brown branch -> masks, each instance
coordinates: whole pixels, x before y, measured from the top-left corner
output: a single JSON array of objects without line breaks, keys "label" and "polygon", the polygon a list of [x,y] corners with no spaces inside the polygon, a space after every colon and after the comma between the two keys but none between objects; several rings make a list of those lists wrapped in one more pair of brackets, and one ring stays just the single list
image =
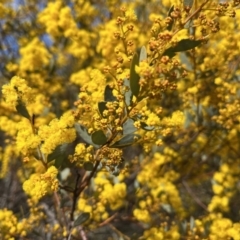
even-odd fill
[{"label": "brown branch", "polygon": [[101,227],[108,224],[109,223],[119,214],[117,213],[114,214],[108,218],[98,225],[100,227]]},{"label": "brown branch", "polygon": [[[210,0],[205,0],[200,6],[199,8],[194,11],[191,15],[187,17],[183,24],[183,26],[192,18],[199,13],[208,2]],[[178,29],[172,34],[174,35],[182,29]]]},{"label": "brown branch", "polygon": [[[83,177],[79,187],[80,174],[77,174],[77,177],[74,190],[73,193],[73,202],[71,211],[70,215],[70,219],[72,223],[74,220],[74,213],[76,209],[77,200],[80,195],[85,188],[86,187],[89,185],[90,181],[96,172],[98,167],[100,163],[100,162],[98,159],[92,171],[88,177],[85,177],[86,175]],[[97,158],[98,153],[97,151],[96,158]]]},{"label": "brown branch", "polygon": [[97,161],[97,162],[94,167],[94,168],[90,174],[82,184],[79,189],[78,195],[79,194],[80,196],[80,194],[85,188],[86,187],[89,185],[90,181],[96,172],[98,167],[100,163],[100,161]]},{"label": "brown branch", "polygon": [[112,229],[113,230],[120,236],[124,239],[126,240],[130,240],[130,238],[121,232],[115,227],[111,224],[109,225]]},{"label": "brown branch", "polygon": [[195,194],[191,189],[187,183],[187,182],[183,180],[182,183],[185,188],[189,194],[199,206],[201,206],[204,210],[208,212],[207,206],[203,203],[201,201]]},{"label": "brown branch", "polygon": [[80,178],[80,174],[77,174],[77,177],[74,190],[73,193],[73,200],[72,209],[70,215],[70,219],[72,223],[74,220],[74,214],[76,206],[76,203],[79,195],[78,192],[78,185]]}]

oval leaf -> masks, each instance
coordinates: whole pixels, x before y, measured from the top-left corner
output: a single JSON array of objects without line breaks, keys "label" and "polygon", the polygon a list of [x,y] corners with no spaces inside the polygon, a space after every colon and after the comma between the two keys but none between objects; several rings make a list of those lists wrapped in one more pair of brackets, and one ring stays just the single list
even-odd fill
[{"label": "oval leaf", "polygon": [[184,220],[180,225],[180,231],[184,234],[186,234],[187,230],[188,224],[186,220]]},{"label": "oval leaf", "polygon": [[172,205],[166,204],[161,204],[161,207],[168,213],[172,213],[173,211],[172,207],[170,206]]},{"label": "oval leaf", "polygon": [[17,105],[16,108],[17,112],[22,116],[26,118],[31,121],[31,118],[29,113],[25,105],[19,100]]},{"label": "oval leaf", "polygon": [[90,213],[86,212],[83,212],[85,213],[80,214],[76,220],[74,222],[74,227],[78,226],[82,224],[87,221],[90,217]]},{"label": "oval leaf", "polygon": [[164,52],[163,55],[168,55],[166,56],[172,57],[175,53],[176,52],[180,52],[190,50],[196,47],[202,43],[202,40],[183,39],[179,41],[176,46],[172,47],[171,47]]},{"label": "oval leaf", "polygon": [[123,125],[123,135],[131,134],[132,133],[136,131],[137,131],[137,129],[134,125],[134,120],[133,120],[129,118]]},{"label": "oval leaf", "polygon": [[184,0],[184,7],[190,7],[191,8],[193,4],[194,0]]},{"label": "oval leaf", "polygon": [[104,100],[107,101],[111,101],[109,102],[116,101],[118,100],[116,98],[113,94],[113,89],[109,87],[111,86],[107,85],[105,88],[104,95]]},{"label": "oval leaf", "polygon": [[135,55],[133,57],[131,66],[130,71],[130,87],[133,94],[134,95],[137,97],[139,93],[140,87],[139,82],[140,78],[138,74],[137,74],[135,70],[135,65],[136,67],[139,63],[139,59],[137,53],[135,53]]},{"label": "oval leaf", "polygon": [[98,108],[101,115],[101,116],[105,118],[105,116],[103,114],[104,110],[108,110],[108,108],[106,106],[107,102],[99,102],[98,104]]},{"label": "oval leaf", "polygon": [[124,85],[128,87],[129,89],[130,90],[126,91],[124,97],[125,95],[125,102],[127,106],[130,106],[132,102],[132,96],[133,98],[132,92],[130,88],[130,83],[128,79],[124,79]]},{"label": "oval leaf", "polygon": [[98,145],[103,145],[107,142],[107,138],[102,130],[99,130],[95,132],[91,135],[92,142]]},{"label": "oval leaf", "polygon": [[140,51],[139,63],[142,61],[146,61],[147,59],[147,51],[145,46],[142,46],[141,50]]},{"label": "oval leaf", "polygon": [[[173,18],[170,24],[169,22],[169,24],[167,28],[168,31],[171,31],[174,23]],[[171,17],[171,14],[174,10],[174,4],[170,9],[168,13],[168,17]]]},{"label": "oval leaf", "polygon": [[141,138],[141,136],[136,134],[131,134],[123,136],[123,138],[122,138],[116,142],[112,145],[109,147],[114,148],[120,148],[132,145],[133,144]]},{"label": "oval leaf", "polygon": [[75,124],[75,128],[80,137],[87,143],[95,147],[96,148],[97,148],[101,147],[93,143],[91,136],[88,132],[86,128],[85,127],[80,125],[81,124]]},{"label": "oval leaf", "polygon": [[190,219],[190,230],[193,230],[195,226],[195,220],[193,216],[191,216]]},{"label": "oval leaf", "polygon": [[141,128],[147,131],[150,131],[154,130],[155,127],[153,126],[149,126],[145,123],[144,122],[140,122],[141,126]]},{"label": "oval leaf", "polygon": [[61,158],[63,160],[65,154],[68,146],[69,145],[68,143],[64,143],[64,144],[57,146],[54,151],[50,154],[48,155],[47,160],[49,162],[55,159],[55,160]]},{"label": "oval leaf", "polygon": [[93,167],[93,163],[89,161],[85,162],[84,162],[83,166],[86,171],[92,171],[94,166]]}]

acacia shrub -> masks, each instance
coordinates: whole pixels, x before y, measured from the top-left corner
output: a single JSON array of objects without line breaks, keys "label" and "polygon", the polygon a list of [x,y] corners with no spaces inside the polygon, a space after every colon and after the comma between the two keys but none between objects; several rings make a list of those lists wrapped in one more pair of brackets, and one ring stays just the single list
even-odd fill
[{"label": "acacia shrub", "polygon": [[151,1],[147,4],[142,1],[87,1],[78,0],[66,1],[39,1],[29,0],[24,2],[1,1],[0,6],[1,43],[1,80],[0,137],[1,186],[0,235],[2,239],[239,239],[240,231],[237,200],[239,196],[239,50],[239,1],[220,2],[207,0],[191,1]]}]

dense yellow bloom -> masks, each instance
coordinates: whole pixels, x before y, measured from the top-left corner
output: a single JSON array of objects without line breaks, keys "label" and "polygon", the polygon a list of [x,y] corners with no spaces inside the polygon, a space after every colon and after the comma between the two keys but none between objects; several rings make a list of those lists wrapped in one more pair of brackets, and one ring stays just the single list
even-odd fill
[{"label": "dense yellow bloom", "polygon": [[234,195],[236,191],[236,187],[235,186],[238,179],[235,174],[239,175],[239,171],[238,167],[232,166],[226,163],[223,163],[220,168],[219,171],[216,172],[213,177],[214,181],[216,181],[213,185],[213,191],[215,195],[213,197],[210,202],[208,206],[209,211],[219,211],[219,209],[226,212],[229,211],[230,206],[229,205],[230,200],[233,195]]},{"label": "dense yellow bloom", "polygon": [[28,219],[25,218],[20,221],[19,222],[16,216],[15,216],[13,212],[4,208],[0,210],[0,227],[1,231],[0,234],[1,239],[6,240],[14,240],[16,239],[15,236],[26,237],[27,233],[31,227],[30,223],[31,219],[31,217]]},{"label": "dense yellow bloom", "polygon": [[93,146],[86,147],[86,145],[82,143],[80,143],[75,147],[75,151],[74,155],[68,157],[71,162],[76,162],[77,165],[82,166],[84,162],[91,162],[93,159],[92,153],[93,151]]},{"label": "dense yellow bloom", "polygon": [[9,106],[14,108],[17,104],[18,100],[20,100],[24,103],[27,104],[33,102],[34,96],[34,92],[27,84],[26,80],[21,78],[17,76],[16,76],[11,79],[10,84],[4,85],[2,88],[2,92],[6,102]]},{"label": "dense yellow bloom", "polygon": [[42,42],[37,38],[35,38],[30,42],[26,46],[21,48],[20,51],[21,56],[22,56],[19,67],[20,72],[23,72],[40,70],[44,67],[48,65],[50,60],[50,54],[46,48],[43,42]]},{"label": "dense yellow bloom", "polygon": [[83,212],[87,212],[91,214],[92,212],[92,206],[91,206],[87,204],[87,200],[82,198],[81,197],[78,201],[78,210],[82,211]]},{"label": "dense yellow bloom", "polygon": [[74,4],[75,13],[76,11],[76,16],[78,20],[85,23],[86,24],[91,24],[92,19],[97,13],[96,9],[92,6],[90,2],[82,0],[76,0],[72,1],[76,4]]},{"label": "dense yellow bloom", "polygon": [[10,136],[14,137],[16,135],[17,129],[16,122],[14,120],[10,119],[5,116],[0,116],[0,129],[5,132]]},{"label": "dense yellow bloom", "polygon": [[14,235],[17,231],[16,227],[17,223],[17,219],[14,215],[13,212],[6,209],[2,209],[4,210],[0,210],[0,221],[1,235],[3,235],[4,239],[10,238],[8,239],[14,239]]},{"label": "dense yellow bloom", "polygon": [[100,196],[99,196],[101,200],[102,201],[108,204],[112,210],[116,210],[123,206],[125,202],[126,190],[126,184],[124,183],[117,183],[113,185],[111,183],[106,177],[107,177],[107,173],[106,175],[102,173],[100,174],[98,174],[98,175],[94,181],[96,185],[96,189],[101,189]]},{"label": "dense yellow bloom", "polygon": [[210,235],[210,239],[217,240],[217,239],[222,240],[229,238],[228,229],[231,229],[232,225],[232,221],[226,218],[219,218],[214,221],[210,229],[211,231]]},{"label": "dense yellow bloom", "polygon": [[240,238],[240,224],[238,223],[234,223],[232,227],[227,230],[228,237],[229,236],[231,237],[235,240],[236,240]]},{"label": "dense yellow bloom", "polygon": [[72,128],[72,127],[74,123],[74,119],[71,113],[67,112],[59,119],[54,119],[48,124],[50,125],[43,125],[39,127],[38,134],[39,138],[44,142],[41,146],[41,151],[45,154],[47,155],[51,153],[60,144],[73,142],[76,137],[76,132],[74,128]]},{"label": "dense yellow bloom", "polygon": [[137,20],[137,17],[133,9],[130,9],[125,12],[125,17],[126,15],[127,20],[132,21],[133,20]]},{"label": "dense yellow bloom", "polygon": [[44,196],[48,193],[51,193],[58,190],[58,181],[56,178],[56,177],[58,173],[57,169],[53,166],[51,166],[46,172],[42,174],[38,174],[36,173],[31,175],[29,179],[24,182],[23,187],[24,191],[33,198],[33,199],[38,200]]},{"label": "dense yellow bloom", "polygon": [[139,221],[145,223],[150,223],[151,221],[151,217],[149,213],[146,209],[142,210],[143,209],[135,209],[133,212],[134,217]]},{"label": "dense yellow bloom", "polygon": [[149,126],[153,126],[155,127],[160,125],[160,120],[158,116],[154,113],[153,112],[149,114],[148,115],[148,119],[146,120],[146,124]]},{"label": "dense yellow bloom", "polygon": [[164,118],[161,122],[162,125],[165,125],[169,127],[182,127],[185,119],[184,120],[184,116],[183,112],[179,111],[175,111],[177,112],[174,112],[170,118]]},{"label": "dense yellow bloom", "polygon": [[[72,23],[71,19],[71,15],[69,15],[70,11],[69,7],[62,8],[62,4],[61,1],[57,1],[54,3],[50,2],[44,10],[44,11],[41,12],[38,17],[39,22],[43,24],[47,27],[46,29],[47,33],[48,33],[54,37],[57,37],[61,35],[60,27],[62,27],[63,30],[66,30],[67,26],[68,23]],[[67,19],[67,17],[70,17],[70,19]],[[59,14],[60,11],[60,16]],[[65,26],[64,24],[65,22]]]},{"label": "dense yellow bloom", "polygon": [[148,65],[150,64],[144,61],[143,61],[139,63],[139,66],[137,66],[136,65],[135,70],[141,77],[146,78],[151,78],[151,77],[154,72],[154,68]]},{"label": "dense yellow bloom", "polygon": [[223,186],[216,184],[214,185],[213,186],[213,192],[216,194],[221,194],[222,193],[224,189]]},{"label": "dense yellow bloom", "polygon": [[38,135],[34,135],[30,124],[26,119],[22,119],[24,120],[20,122],[18,126],[19,131],[18,132],[16,140],[16,143],[18,151],[22,153],[25,156],[32,152],[32,151],[37,149],[37,148],[40,144],[41,140]]},{"label": "dense yellow bloom", "polygon": [[110,207],[112,210],[116,210],[124,205],[124,199],[126,195],[126,185],[123,183],[118,183],[113,186],[109,184],[106,184],[102,193],[101,194],[101,198],[107,200],[110,205]]},{"label": "dense yellow bloom", "polygon": [[220,197],[215,195],[212,199],[211,202],[208,206],[208,210],[211,212],[217,209],[221,209],[221,211],[225,212],[229,211],[229,198],[226,196]]},{"label": "dense yellow bloom", "polygon": [[145,239],[156,240],[172,239],[176,240],[180,239],[180,234],[178,233],[178,229],[177,229],[173,226],[167,231],[162,228],[159,228],[153,227],[148,230],[144,231],[144,235],[143,235]]}]

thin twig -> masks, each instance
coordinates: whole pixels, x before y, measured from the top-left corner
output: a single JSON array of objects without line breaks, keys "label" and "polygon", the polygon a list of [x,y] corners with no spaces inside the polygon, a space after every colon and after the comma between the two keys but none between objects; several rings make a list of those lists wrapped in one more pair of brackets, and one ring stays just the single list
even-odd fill
[{"label": "thin twig", "polygon": [[109,223],[119,214],[117,213],[114,214],[108,218],[98,225],[100,227],[101,227],[108,224]]},{"label": "thin twig", "polygon": [[189,186],[185,180],[183,180],[182,183],[185,188],[189,194],[199,206],[201,206],[204,210],[208,212],[207,206],[203,203],[201,201],[194,193]]},{"label": "thin twig", "polygon": [[[199,13],[208,2],[210,0],[205,0],[200,6],[199,8],[194,11],[191,15],[187,17],[183,24],[183,26],[193,17]],[[172,34],[174,35],[182,29],[178,29]]]},{"label": "thin twig", "polygon": [[70,214],[70,218],[71,222],[74,221],[74,213],[76,206],[77,199],[79,195],[78,192],[78,185],[80,178],[80,174],[77,174],[77,180],[76,178],[75,188],[73,194],[73,200],[72,209]]},{"label": "thin twig", "polygon": [[81,226],[78,227],[80,231],[80,233],[82,240],[87,240],[87,238],[86,234]]},{"label": "thin twig", "polygon": [[124,239],[128,240],[132,240],[130,238],[121,232],[115,227],[111,224],[108,225],[119,235]]}]

